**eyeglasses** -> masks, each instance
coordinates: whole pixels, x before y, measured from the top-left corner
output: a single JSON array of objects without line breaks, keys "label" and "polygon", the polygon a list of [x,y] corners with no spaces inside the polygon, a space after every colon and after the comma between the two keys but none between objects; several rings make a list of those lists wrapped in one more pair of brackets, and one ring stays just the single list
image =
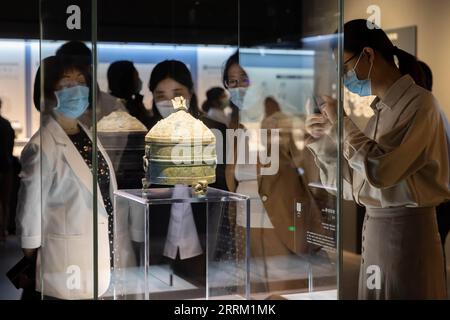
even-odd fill
[{"label": "eyeglasses", "polygon": [[244,86],[248,86],[250,85],[250,81],[248,78],[245,78],[241,79],[234,79],[226,80],[225,83],[226,84],[228,88],[235,88]]}]

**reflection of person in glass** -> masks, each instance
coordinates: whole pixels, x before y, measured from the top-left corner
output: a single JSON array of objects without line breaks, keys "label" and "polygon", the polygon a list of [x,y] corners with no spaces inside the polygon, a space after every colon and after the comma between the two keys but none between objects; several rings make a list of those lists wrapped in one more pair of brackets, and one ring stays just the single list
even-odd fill
[{"label": "reflection of person in glass", "polygon": [[[243,103],[245,95],[250,85],[250,81],[248,76],[244,69],[239,65],[239,53],[237,52],[226,61],[223,72],[223,84],[229,93],[230,97],[230,102],[231,112],[229,124],[229,128],[234,130],[241,129],[245,130],[245,127],[240,122],[240,109],[243,109]],[[225,159],[228,165],[226,167],[226,182],[229,190],[233,192],[238,192],[239,184],[239,179],[237,171],[239,167],[236,166],[239,150],[235,147],[239,144],[236,138],[234,145],[235,149],[234,155],[234,159]],[[255,173],[251,180],[256,181],[256,169]],[[253,193],[256,193],[256,188],[253,188]],[[227,141],[228,145],[233,142]]]},{"label": "reflection of person in glass", "polygon": [[15,135],[14,129],[12,127],[10,122],[1,115],[3,101],[0,97],[0,184],[2,187],[2,191],[0,195],[0,244],[5,241],[6,241],[7,229],[9,222],[8,220],[10,212],[10,200],[12,192],[13,182],[13,174],[14,170],[13,163],[14,158],[13,154]]},{"label": "reflection of person in glass", "polygon": [[[450,230],[450,201],[440,204],[436,209],[438,228],[441,239],[442,246],[444,251],[444,262],[445,260],[445,245],[447,236]],[[432,92],[433,88],[433,75],[432,71],[428,65],[424,61],[419,61],[419,64],[423,72],[424,80],[424,88]],[[443,109],[440,109],[441,118],[444,123],[445,128],[447,145],[450,150],[450,123]]]},{"label": "reflection of person in glass", "polygon": [[[200,286],[204,286],[206,273],[205,252],[206,223],[204,211],[198,206],[187,203],[175,203],[170,206],[164,205],[152,206],[149,225],[150,231],[150,258],[151,264],[158,264],[163,263],[167,260],[172,266],[175,273],[189,279]],[[187,102],[188,111],[194,118],[198,118],[200,113],[198,108],[196,95],[194,91],[194,85],[190,71],[183,62],[175,60],[167,60],[157,64],[152,71],[149,83],[149,88],[153,95],[153,111],[157,119],[167,118],[175,111],[171,99],[182,96]],[[176,185],[173,189],[173,197],[181,197],[190,195],[190,187],[182,185]],[[152,185],[151,188],[168,187]]]},{"label": "reflection of person in glass", "polygon": [[[449,167],[444,125],[440,116],[438,103],[431,93],[416,85],[421,83],[420,70],[414,57],[394,46],[383,30],[375,27],[370,29],[366,20],[353,20],[344,25],[344,84],[350,91],[362,96],[377,95],[371,106],[375,113],[362,133],[348,116],[343,119],[344,166],[344,196],[366,207],[366,217],[364,223],[362,241],[362,258],[358,296],[362,299],[441,299],[446,297],[443,254],[436,222],[435,207],[450,197],[448,186]],[[327,97],[321,114],[311,115],[307,121],[307,128],[313,138],[308,147],[316,154],[323,184],[336,184],[336,143],[337,102]],[[398,59],[399,67],[395,64],[394,56]]]},{"label": "reflection of person in glass", "polygon": [[[248,196],[252,199],[250,210],[251,223],[250,242],[251,257],[255,259],[252,265],[255,272],[263,272],[266,292],[276,290],[287,290],[292,284],[286,278],[286,274],[280,275],[280,267],[285,269],[293,265],[297,272],[299,268],[299,262],[297,254],[308,254],[310,249],[306,242],[306,229],[310,219],[305,219],[306,215],[302,216],[301,230],[296,230],[295,216],[297,203],[308,204],[308,211],[311,203],[307,187],[296,169],[302,166],[303,154],[296,146],[292,134],[292,119],[282,113],[278,102],[270,97],[264,100],[265,106],[260,105],[260,113],[265,108],[266,113],[260,128],[269,131],[266,145],[264,146],[279,165],[277,172],[267,176],[261,174],[262,166],[255,163],[237,163],[241,153],[245,152],[245,159],[251,159],[250,152],[258,152],[259,145],[252,148],[242,147],[241,139],[245,139],[245,135],[237,135],[235,147],[235,157],[232,165],[227,166],[227,181],[232,190]],[[244,128],[240,121],[241,110],[245,109],[246,96],[252,85],[247,73],[239,63],[239,57],[237,52],[227,60],[225,65],[224,74],[224,84],[230,93],[231,106],[233,110],[231,122],[232,129],[240,129]],[[278,155],[271,151],[271,129],[280,130]],[[238,206],[237,211],[237,222],[241,220],[242,211]],[[298,234],[302,234],[301,240],[297,242]],[[275,163],[268,163],[269,168]],[[314,172],[318,171],[314,165]],[[292,274],[288,276],[292,281]],[[262,270],[257,269],[262,266]]]},{"label": "reflection of person in glass", "polygon": [[[251,264],[254,274],[261,274],[265,291],[269,293],[268,280],[268,275],[270,271],[265,272],[265,257],[268,253],[264,251],[261,240],[268,235],[272,240],[273,232],[273,226],[265,210],[258,193],[257,168],[257,163],[248,163],[248,161],[238,163],[238,159],[250,159],[250,153],[250,145],[249,139],[247,139],[244,134],[249,132],[240,121],[241,114],[240,110],[244,109],[244,102],[245,96],[250,86],[250,81],[247,72],[243,69],[239,63],[239,53],[237,52],[230,57],[225,64],[223,75],[223,82],[230,95],[230,106],[232,109],[230,125],[230,129],[239,130],[242,134],[236,136],[234,143],[234,159],[227,159],[226,174],[227,185],[230,190],[250,197],[251,201],[250,210],[250,221],[251,227],[250,236],[250,258],[254,259]],[[245,228],[246,224],[246,208],[242,205],[237,205],[236,210],[236,225],[240,228]],[[235,239],[237,248],[242,244],[238,242],[242,239]],[[278,249],[277,242],[273,245]],[[227,141],[229,145],[233,141]]]},{"label": "reflection of person in glass", "polygon": [[[92,54],[91,50],[84,42],[78,41],[68,41],[56,50],[56,56],[66,59],[76,59],[81,66],[87,70],[88,74],[91,72],[92,60]],[[97,93],[96,116],[97,123],[104,117],[115,111],[126,111],[125,107],[119,99],[106,92],[102,91],[96,83]],[[90,106],[85,113],[79,118],[80,122],[89,128],[92,126],[92,109]]]},{"label": "reflection of person in glass", "polygon": [[113,62],[109,67],[107,73],[108,85],[111,95],[121,99],[122,102],[127,109],[130,115],[136,118],[141,122],[149,129],[155,124],[150,113],[146,108],[143,102],[143,97],[140,93],[142,89],[142,83],[137,70],[131,61],[122,60]]},{"label": "reflection of person in glass", "polygon": [[206,113],[205,117],[209,119],[224,124],[227,128],[230,120],[225,111],[229,104],[229,99],[226,92],[224,88],[220,87],[214,87],[209,89],[206,93],[206,99],[202,106],[202,111]]},{"label": "reflection of person in glass", "polygon": [[[308,244],[307,239],[307,231],[320,233],[320,212],[311,189],[307,186],[307,182],[315,182],[319,179],[317,170],[311,153],[307,148],[300,149],[298,144],[303,142],[304,136],[294,137],[292,118],[282,112],[280,105],[273,97],[266,97],[265,102],[265,115],[260,128],[267,130],[270,136],[277,130],[279,137],[277,141],[278,146],[278,169],[276,173],[272,174],[259,174],[258,179],[259,191],[265,207],[276,230],[277,237],[281,242],[286,254],[290,253],[303,254],[312,254],[319,247]],[[329,197],[323,190],[316,190],[315,196],[324,201]],[[271,140],[267,139],[268,154],[274,152]],[[267,167],[263,164],[260,164],[261,168]]]},{"label": "reflection of person in glass", "polygon": [[[210,129],[212,129],[216,137],[216,152],[218,159],[222,160],[216,166],[216,182],[210,185],[211,187],[223,190],[228,190],[225,177],[225,170],[226,166],[223,160],[226,154],[226,133],[229,123],[229,119],[225,113],[225,108],[229,105],[229,100],[225,90],[220,87],[215,87],[208,90],[206,94],[207,100],[203,103],[202,108],[203,113],[199,119]],[[220,140],[223,143],[219,143]]]},{"label": "reflection of person in glass", "polygon": [[[117,248],[126,243],[130,244],[127,233],[121,230],[120,226],[116,226],[113,240],[114,209],[112,201],[113,193],[116,188],[114,171],[107,155],[102,146],[98,144],[97,186],[98,190],[98,231],[97,240],[93,236],[93,176],[91,171],[93,164],[93,146],[91,134],[77,119],[87,110],[89,103],[89,76],[85,69],[73,60],[69,61],[58,57],[50,57],[43,60],[36,77],[34,91],[34,104],[41,113],[41,127],[26,145],[21,155],[22,172],[17,213],[18,232],[25,255],[32,261],[36,258],[36,289],[44,296],[61,299],[93,299],[94,289],[93,267],[94,263],[93,242],[98,241],[98,295],[104,294],[110,283],[110,270],[113,265],[125,267],[132,260],[130,255],[120,255],[114,260],[113,244]],[[77,278],[72,287],[69,276],[75,274]],[[41,90],[41,71],[44,79]],[[117,261],[124,258],[128,261]]]}]

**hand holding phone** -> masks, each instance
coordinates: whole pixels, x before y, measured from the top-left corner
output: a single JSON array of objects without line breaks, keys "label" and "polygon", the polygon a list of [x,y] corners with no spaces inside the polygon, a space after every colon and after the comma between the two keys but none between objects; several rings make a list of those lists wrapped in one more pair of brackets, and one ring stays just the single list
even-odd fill
[{"label": "hand holding phone", "polygon": [[315,96],[313,97],[314,105],[314,111],[315,113],[320,114],[322,111],[323,107],[326,103],[323,99],[323,98],[319,96]]},{"label": "hand holding phone", "polygon": [[321,97],[317,96],[312,96],[312,97],[308,99],[306,105],[306,109],[307,115],[320,114],[321,114],[323,106],[324,106],[325,102]]}]

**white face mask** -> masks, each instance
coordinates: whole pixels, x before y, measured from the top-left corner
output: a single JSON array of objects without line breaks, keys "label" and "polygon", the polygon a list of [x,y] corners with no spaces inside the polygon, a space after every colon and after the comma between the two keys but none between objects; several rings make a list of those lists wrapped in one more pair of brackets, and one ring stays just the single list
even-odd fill
[{"label": "white face mask", "polygon": [[[173,113],[175,112],[175,109],[174,108],[171,100],[164,100],[155,103],[156,107],[163,118],[167,118],[168,117]],[[189,100],[186,100],[186,105],[189,110]]]},{"label": "white face mask", "polygon": [[244,107],[244,99],[246,95],[248,88],[244,87],[239,87],[237,88],[229,88],[228,90],[230,94],[230,100],[234,105],[240,109],[243,109]]}]

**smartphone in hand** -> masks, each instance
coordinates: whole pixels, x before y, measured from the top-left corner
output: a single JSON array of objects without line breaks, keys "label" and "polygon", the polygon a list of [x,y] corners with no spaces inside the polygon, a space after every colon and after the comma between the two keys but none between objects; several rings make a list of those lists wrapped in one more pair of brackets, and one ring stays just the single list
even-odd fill
[{"label": "smartphone in hand", "polygon": [[321,113],[323,108],[325,104],[325,102],[321,97],[317,96],[313,96],[314,106],[314,113],[320,114]]},{"label": "smartphone in hand", "polygon": [[305,110],[307,114],[307,115],[320,114],[321,114],[321,110],[322,110],[325,103],[325,102],[321,97],[317,96],[310,96],[312,97],[308,98],[306,103]]}]

